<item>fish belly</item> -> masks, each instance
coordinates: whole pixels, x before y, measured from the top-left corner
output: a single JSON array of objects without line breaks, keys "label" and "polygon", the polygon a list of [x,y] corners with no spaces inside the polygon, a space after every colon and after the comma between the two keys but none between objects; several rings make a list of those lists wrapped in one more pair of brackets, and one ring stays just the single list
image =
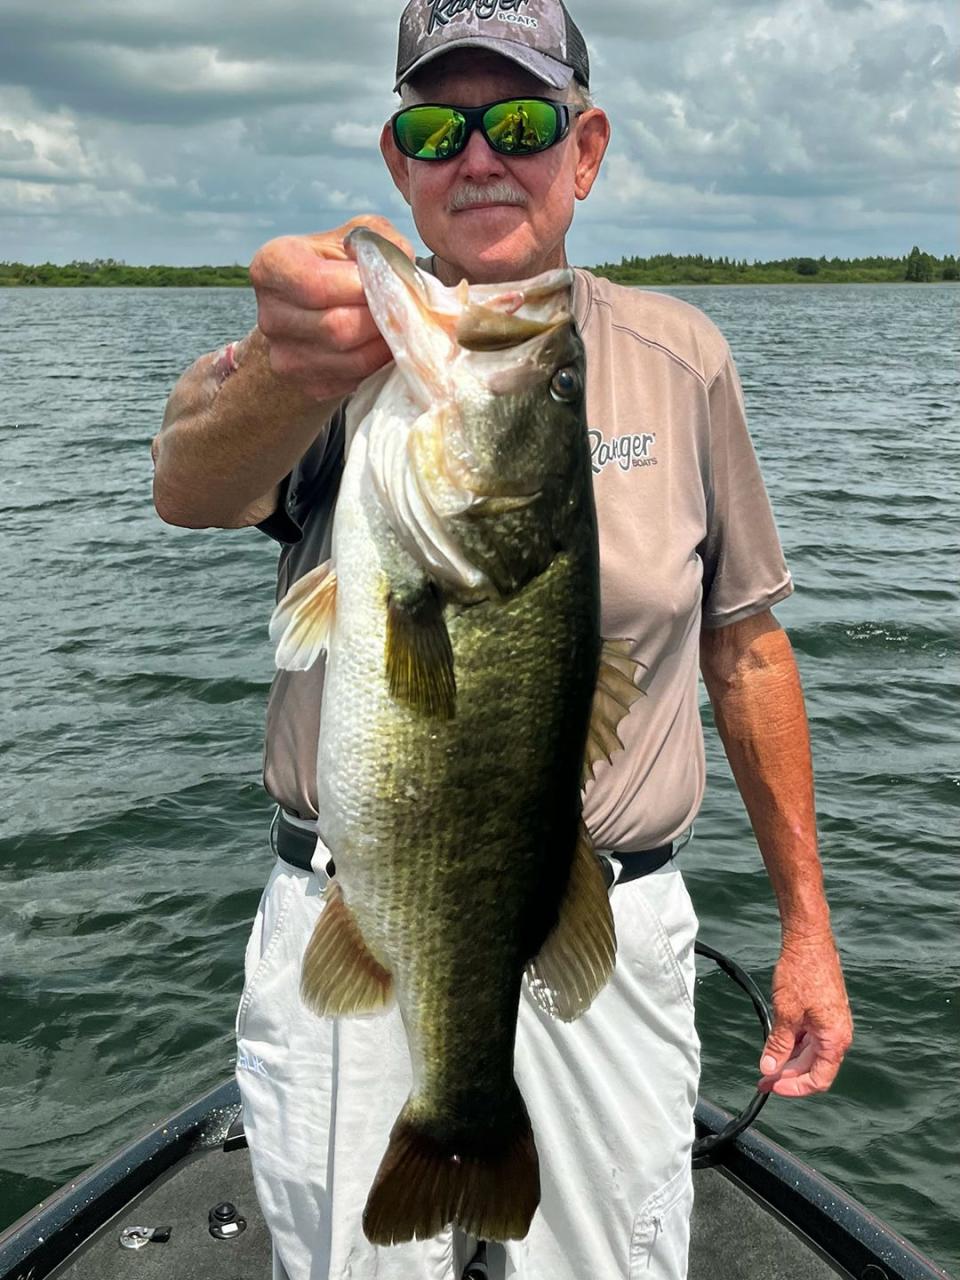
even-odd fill
[{"label": "fish belly", "polygon": [[456,714],[451,721],[432,719],[399,704],[390,696],[385,675],[386,608],[392,577],[416,571],[398,547],[365,483],[362,432],[353,443],[338,505],[333,544],[338,582],[336,619],[326,673],[318,763],[319,828],[335,859],[338,881],[370,951],[392,977],[410,1048],[414,1085],[407,1112],[439,1140],[484,1148],[516,1128],[519,1099],[511,1069],[522,971],[552,929],[568,881],[580,813],[580,772],[597,660],[597,597],[587,530],[581,546],[559,553],[546,571],[513,597],[446,611],[457,681]]}]

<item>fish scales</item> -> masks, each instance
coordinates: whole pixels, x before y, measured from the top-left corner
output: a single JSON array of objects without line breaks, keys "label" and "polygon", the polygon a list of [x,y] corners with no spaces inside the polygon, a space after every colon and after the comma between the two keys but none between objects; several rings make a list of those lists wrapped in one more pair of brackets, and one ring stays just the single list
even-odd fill
[{"label": "fish scales", "polygon": [[[318,774],[322,836],[335,857],[337,875],[369,947],[384,967],[400,974],[398,997],[414,1060],[416,1097],[428,1099],[443,1113],[469,1114],[489,1124],[503,1088],[512,1081],[513,1038],[521,972],[554,923],[573,851],[579,810],[579,776],[596,658],[578,667],[572,651],[595,631],[596,594],[589,587],[590,544],[587,536],[579,555],[558,555],[545,573],[509,600],[478,604],[448,621],[457,675],[457,716],[450,722],[431,722],[392,700],[382,678],[387,586],[380,563],[383,544],[393,541],[386,523],[365,496],[363,454],[352,455],[339,500],[336,550],[339,571],[338,625],[327,666]],[[572,733],[568,718],[579,701],[583,730]],[[543,623],[558,616],[568,620],[565,632]],[[517,779],[509,760],[523,760],[525,777]],[[357,519],[346,515],[356,503]]]},{"label": "fish scales", "polygon": [[[392,371],[367,381],[350,406],[355,424],[334,520],[332,560],[293,588],[271,623],[280,662],[302,667],[327,650],[318,756],[318,827],[337,869],[304,961],[303,996],[317,1012],[373,1012],[395,995],[410,1049],[414,1087],[393,1129],[364,1213],[364,1230],[378,1244],[431,1235],[451,1221],[486,1239],[525,1235],[540,1194],[537,1155],[526,1110],[512,1073],[520,985],[527,969],[533,996],[552,1013],[572,1019],[588,1006],[612,968],[614,940],[609,902],[580,818],[582,774],[601,657],[597,536],[584,408],[584,357],[569,308],[572,274],[561,270],[515,285],[446,289],[416,272],[397,250],[368,231],[352,238],[369,305],[397,360]],[[605,657],[619,683],[602,702],[626,712],[623,648]],[[601,741],[615,740],[615,721],[601,725]]]}]

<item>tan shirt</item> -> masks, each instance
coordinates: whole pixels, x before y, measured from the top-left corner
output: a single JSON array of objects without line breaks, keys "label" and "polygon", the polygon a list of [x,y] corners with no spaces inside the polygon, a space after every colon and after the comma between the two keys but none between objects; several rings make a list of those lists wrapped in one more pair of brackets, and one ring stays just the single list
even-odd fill
[{"label": "tan shirt", "polygon": [[[793,589],[746,424],[739,381],[727,344],[713,323],[696,308],[669,296],[621,287],[577,269],[574,310],[587,355],[587,410],[599,527],[604,636],[635,639],[645,672],[642,682],[647,696],[638,700],[620,731],[626,750],[600,766],[585,795],[584,817],[598,847],[620,851],[649,849],[676,837],[694,820],[704,792],[705,762],[698,699],[700,627],[722,627],[773,606]],[[342,410],[288,479],[278,512],[259,527],[282,542],[278,580],[278,599],[298,577],[329,556],[332,513],[344,447]],[[315,766],[323,664],[308,673],[277,673],[268,703],[264,785],[278,803],[303,818],[316,818]]]}]

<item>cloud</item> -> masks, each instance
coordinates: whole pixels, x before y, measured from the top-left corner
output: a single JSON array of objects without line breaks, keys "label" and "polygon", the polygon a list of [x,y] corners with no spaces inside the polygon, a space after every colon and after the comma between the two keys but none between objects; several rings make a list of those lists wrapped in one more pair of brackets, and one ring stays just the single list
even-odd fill
[{"label": "cloud", "polygon": [[48,9],[18,0],[6,0],[0,49],[0,82],[28,88],[43,106],[52,109],[63,107],[116,120],[155,123],[183,123],[242,115],[245,111],[326,98],[331,101],[357,91],[368,78],[376,51],[386,58],[393,41],[394,7],[388,0],[351,4],[351,21],[321,19],[315,5],[302,2],[263,6],[243,2],[197,5],[175,0],[162,8],[148,3],[131,11],[129,4],[81,1],[63,9],[52,23]]},{"label": "cloud", "polygon": [[[844,237],[858,224],[871,244],[871,232],[906,222],[901,215],[913,209],[914,225],[930,233],[930,216],[941,218],[936,235],[943,249],[956,245],[942,217],[960,150],[953,122],[956,46],[947,35],[944,12],[936,5],[877,4],[868,24],[849,6],[826,23],[824,5],[809,2],[744,13],[742,22],[728,24],[709,42],[692,35],[675,40],[669,63],[652,50],[608,49],[604,81],[617,84],[623,112],[601,189],[605,218],[640,226],[684,228],[694,219],[708,233],[751,226],[753,237],[786,240],[823,251],[825,234]],[[887,241],[886,252],[900,252],[901,245]]]},{"label": "cloud", "polygon": [[0,133],[0,162],[21,161],[34,158],[35,153],[34,145],[29,139],[18,136],[11,128],[1,128]]},{"label": "cloud", "polygon": [[344,147],[355,148],[366,151],[374,149],[378,145],[382,127],[381,123],[363,124],[349,120],[336,122],[332,127],[331,135],[334,142]]},{"label": "cloud", "polygon": [[[412,236],[410,213],[385,172],[378,148],[379,129],[397,104],[391,92],[399,0],[360,0],[335,8],[301,0],[254,6],[249,0],[137,0],[79,0],[46,8],[31,0],[5,0],[0,67],[0,257],[31,259],[110,256],[136,261],[246,261],[272,235],[322,229],[360,211],[382,211]],[[957,250],[952,175],[958,161],[956,17],[946,0],[677,0],[671,5],[636,0],[570,0],[591,47],[595,95],[611,116],[615,136],[599,184],[577,214],[570,240],[571,257],[587,263],[634,253],[700,250],[750,256],[832,252],[901,252],[919,240],[934,252]]]}]

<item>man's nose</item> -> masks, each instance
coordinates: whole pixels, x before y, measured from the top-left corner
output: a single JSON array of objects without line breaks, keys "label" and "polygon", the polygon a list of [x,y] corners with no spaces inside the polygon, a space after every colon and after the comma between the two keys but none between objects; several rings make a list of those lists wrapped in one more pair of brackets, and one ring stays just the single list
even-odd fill
[{"label": "man's nose", "polygon": [[473,132],[461,156],[460,176],[470,181],[479,182],[501,177],[506,173],[501,156],[491,148],[479,129]]}]

